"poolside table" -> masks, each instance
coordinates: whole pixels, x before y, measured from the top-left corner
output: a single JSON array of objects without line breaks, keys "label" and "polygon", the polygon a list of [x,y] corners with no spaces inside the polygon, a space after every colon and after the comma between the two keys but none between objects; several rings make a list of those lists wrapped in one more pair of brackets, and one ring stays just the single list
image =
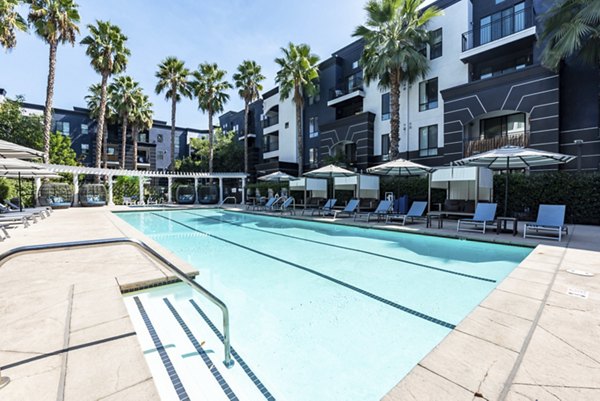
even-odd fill
[{"label": "poolside table", "polygon": [[[514,217],[497,217],[496,220],[496,232],[497,236],[500,232],[512,232],[513,236],[516,236],[518,232],[518,219]],[[512,229],[507,229],[507,225],[508,221],[512,223]]]},{"label": "poolside table", "polygon": [[427,213],[427,223],[426,227],[429,228],[431,227],[431,222],[434,218],[438,220],[438,229],[443,228],[443,222],[445,217],[451,216],[471,218],[474,216],[474,213],[466,212],[442,211],[435,211]]}]

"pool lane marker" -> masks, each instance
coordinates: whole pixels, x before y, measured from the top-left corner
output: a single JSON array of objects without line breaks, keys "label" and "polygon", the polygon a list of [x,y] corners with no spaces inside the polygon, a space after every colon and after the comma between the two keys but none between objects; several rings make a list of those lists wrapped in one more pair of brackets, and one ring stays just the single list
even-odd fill
[{"label": "pool lane marker", "polygon": [[468,278],[492,283],[496,283],[496,280],[464,273],[454,271],[424,264],[403,259],[371,252],[366,250],[356,249],[340,245],[328,243],[290,235],[252,227],[245,226],[242,224],[221,219],[205,216],[190,212],[183,212],[185,213],[199,217],[221,222],[247,229],[279,236],[303,241],[342,249],[396,261],[424,268],[442,272]]},{"label": "pool lane marker", "polygon": [[454,329],[455,325],[425,314],[394,302],[379,296],[340,280],[317,271],[280,258],[251,248],[240,244],[197,229],[184,223],[150,211],[151,214],[169,221],[173,222],[191,230],[203,233],[210,237],[271,259],[307,272],[347,288],[380,302],[417,317],[450,329]]},{"label": "pool lane marker", "polygon": [[163,298],[163,300],[181,327],[209,370],[222,389],[223,391],[230,401],[240,401],[232,390],[203,348],[179,314],[167,298]]},{"label": "pool lane marker", "polygon": [[[231,353],[232,355],[246,373],[250,379],[255,385],[258,389],[268,401],[275,401],[275,398],[258,378],[240,355],[236,351],[231,345]],[[225,339],[219,330],[205,313],[196,302],[192,299],[188,300],[214,333],[218,337],[223,344]]]},{"label": "pool lane marker", "polygon": [[190,399],[165,349],[146,311],[139,298],[135,295],[134,300],[150,335],[155,347],[158,352],[164,367],[166,370],[180,401],[189,401]]}]

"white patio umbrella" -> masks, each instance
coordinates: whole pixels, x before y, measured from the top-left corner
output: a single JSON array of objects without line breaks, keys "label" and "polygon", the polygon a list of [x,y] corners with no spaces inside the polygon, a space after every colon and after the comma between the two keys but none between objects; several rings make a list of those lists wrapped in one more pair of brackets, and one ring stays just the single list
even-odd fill
[{"label": "white patio umbrella", "polygon": [[415,176],[427,174],[436,170],[433,168],[416,163],[401,158],[382,164],[367,169],[367,172],[374,174],[385,176]]},{"label": "white patio umbrella", "polygon": [[[358,175],[354,172],[331,164],[326,166],[304,173],[304,176],[308,177],[317,178],[324,178],[326,179],[338,177],[348,177]],[[333,187],[333,195],[335,198],[335,184]]]},{"label": "white patio umbrella", "polygon": [[295,179],[295,177],[288,174],[280,171],[275,171],[277,172],[272,173],[259,177],[258,176],[258,180],[270,182],[274,182],[289,181]]},{"label": "white patio umbrella", "polygon": [[567,155],[534,149],[515,146],[507,146],[479,154],[456,161],[454,165],[465,165],[486,167],[493,170],[507,170],[505,182],[505,197],[504,214],[506,217],[508,204],[508,171],[512,169],[521,169],[567,163],[575,159],[576,156]]},{"label": "white patio umbrella", "polygon": [[42,158],[44,154],[40,151],[3,140],[0,140],[0,158],[9,159],[21,159],[28,160],[33,159]]}]

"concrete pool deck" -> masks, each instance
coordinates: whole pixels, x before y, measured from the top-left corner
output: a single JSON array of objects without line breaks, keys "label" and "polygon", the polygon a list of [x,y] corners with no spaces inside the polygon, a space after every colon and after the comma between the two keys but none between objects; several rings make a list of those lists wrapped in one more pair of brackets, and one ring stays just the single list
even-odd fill
[{"label": "concrete pool deck", "polygon": [[[462,237],[525,245],[542,244],[395,387],[385,396],[383,400],[600,400],[600,227],[571,226],[569,236],[563,243],[525,240],[506,234],[466,235]],[[11,377],[11,383],[0,391],[0,400],[34,400],[155,400],[158,395],[122,299],[121,290],[170,281],[171,277],[133,247],[111,247],[23,256],[8,262],[0,268],[0,308],[3,318],[0,339],[0,365],[3,376]],[[128,236],[136,237],[148,243],[171,261],[191,273],[194,269],[111,214],[110,210],[133,210],[127,207],[93,209],[75,208],[56,212],[49,218],[27,229],[11,229],[12,238],[0,243],[0,252],[22,245]],[[455,237],[455,226],[450,221],[443,230],[425,229],[423,224],[403,227],[369,224],[373,227]],[[569,268],[595,273],[593,278],[568,273]],[[355,223],[347,219],[340,222],[365,226],[364,222]],[[575,295],[587,292],[586,298]]]}]

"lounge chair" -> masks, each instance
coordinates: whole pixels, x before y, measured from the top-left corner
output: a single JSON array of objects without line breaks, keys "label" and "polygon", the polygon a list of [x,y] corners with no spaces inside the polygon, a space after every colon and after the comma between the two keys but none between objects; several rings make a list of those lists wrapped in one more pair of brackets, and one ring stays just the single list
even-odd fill
[{"label": "lounge chair", "polygon": [[354,220],[367,216],[366,217],[369,223],[372,216],[376,216],[378,221],[383,217],[381,216],[387,216],[392,208],[393,202],[389,200],[382,200],[377,207],[373,212],[359,214],[359,213],[355,214]]},{"label": "lounge chair", "polygon": [[279,198],[271,197],[263,204],[259,204],[254,206],[253,210],[261,210],[265,211],[266,210],[270,210],[275,203]]},{"label": "lounge chair", "polygon": [[5,200],[5,205],[0,204],[0,213],[10,212],[13,213],[30,213],[38,215],[39,217],[43,219],[50,216],[53,208],[47,207],[23,208],[23,211],[21,212],[21,208],[17,205],[8,200]]},{"label": "lounge chair", "polygon": [[319,215],[323,215],[332,213],[335,205],[338,199],[332,198],[326,202],[324,206],[320,208],[312,209],[311,213],[314,217],[315,214]]},{"label": "lounge chair", "polygon": [[271,212],[278,212],[283,213],[288,212],[291,214],[295,214],[294,205],[294,199],[293,197],[289,197],[279,206],[277,206],[272,208]]},{"label": "lounge chair", "polygon": [[557,235],[556,239],[561,242],[563,230],[568,236],[568,228],[564,223],[566,209],[566,205],[547,205],[543,204],[539,206],[537,219],[535,223],[526,223],[524,226],[524,238],[531,237],[535,238],[554,239],[553,237],[529,234],[528,231],[534,230],[536,234],[540,231],[543,231],[551,233],[556,233]]},{"label": "lounge chair", "polygon": [[411,223],[416,219],[426,219],[425,212],[427,208],[427,202],[423,201],[414,201],[406,214],[390,214],[386,216],[386,223],[391,223],[395,220],[401,220],[403,227],[409,218]]},{"label": "lounge chair", "polygon": [[334,211],[333,214],[333,218],[335,219],[339,217],[350,217],[356,214],[357,213],[360,201],[359,199],[351,199],[343,210],[339,211]]},{"label": "lounge chair", "polygon": [[[457,231],[469,231],[480,232],[484,234],[489,225],[494,225],[497,206],[497,203],[478,203],[475,212],[474,217],[469,219],[459,219],[457,226]],[[472,228],[464,228],[465,225],[474,227]],[[481,230],[477,228],[481,226]]]}]

